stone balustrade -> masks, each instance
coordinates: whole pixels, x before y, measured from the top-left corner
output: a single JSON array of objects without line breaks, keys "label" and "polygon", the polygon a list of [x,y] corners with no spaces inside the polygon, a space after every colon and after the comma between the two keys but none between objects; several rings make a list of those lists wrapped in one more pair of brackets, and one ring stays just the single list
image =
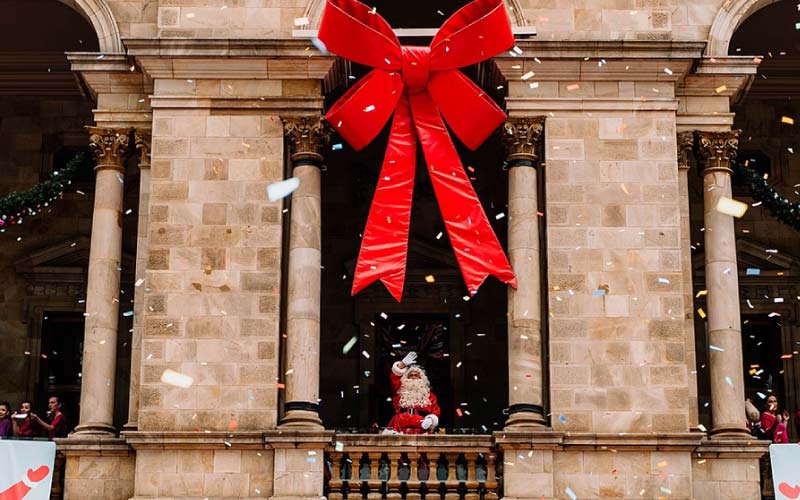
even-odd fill
[{"label": "stone balustrade", "polygon": [[364,435],[336,435],[333,448],[326,450],[325,459],[330,475],[324,488],[328,499],[405,499],[412,500],[438,498],[449,500],[495,500],[499,497],[500,479],[496,465],[499,459],[491,444],[491,436],[386,436]]}]

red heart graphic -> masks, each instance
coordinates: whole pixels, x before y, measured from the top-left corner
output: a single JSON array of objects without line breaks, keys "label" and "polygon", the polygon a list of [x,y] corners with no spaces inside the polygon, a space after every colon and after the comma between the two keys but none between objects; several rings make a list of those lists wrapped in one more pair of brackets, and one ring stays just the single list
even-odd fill
[{"label": "red heart graphic", "polygon": [[785,482],[781,482],[778,487],[779,490],[783,495],[792,500],[797,499],[800,495],[800,485],[791,486]]}]

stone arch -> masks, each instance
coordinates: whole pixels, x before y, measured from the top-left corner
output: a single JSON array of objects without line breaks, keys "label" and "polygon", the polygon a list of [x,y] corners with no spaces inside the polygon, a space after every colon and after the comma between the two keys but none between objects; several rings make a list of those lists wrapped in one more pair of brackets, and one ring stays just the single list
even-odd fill
[{"label": "stone arch", "polygon": [[[309,0],[308,4],[305,11],[304,16],[309,19],[309,23],[308,27],[311,29],[317,29],[321,20],[322,11],[326,0]],[[512,27],[523,26],[528,26],[524,16],[523,11],[519,0],[505,0],[505,2],[511,23]]]},{"label": "stone arch", "polygon": [[746,19],[755,12],[769,5],[779,2],[780,0],[726,0],[719,11],[711,27],[709,35],[709,42],[707,46],[706,52],[708,56],[717,57],[722,57],[727,56],[731,39],[735,31],[742,23]]},{"label": "stone arch", "polygon": [[57,0],[76,11],[92,25],[97,35],[101,53],[124,53],[125,51],[117,24],[112,11],[109,6],[106,0]]}]

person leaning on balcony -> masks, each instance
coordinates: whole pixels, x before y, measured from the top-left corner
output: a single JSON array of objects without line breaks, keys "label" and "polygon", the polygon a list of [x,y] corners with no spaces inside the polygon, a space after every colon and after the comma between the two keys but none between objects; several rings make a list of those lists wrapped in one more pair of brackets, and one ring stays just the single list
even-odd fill
[{"label": "person leaning on balcony", "polygon": [[786,425],[789,420],[789,415],[788,411],[784,410],[780,413],[778,411],[778,402],[776,396],[770,395],[767,400],[765,409],[761,414],[760,425],[757,429],[757,436],[762,439],[768,439],[775,443],[788,443],[788,434]]},{"label": "person leaning on balcony", "polygon": [[13,425],[11,419],[11,404],[3,400],[0,404],[0,439],[4,438],[13,437]]},{"label": "person leaning on balcony", "polygon": [[67,428],[65,416],[61,411],[61,403],[58,396],[51,396],[48,401],[48,422],[40,418],[38,415],[31,413],[31,418],[43,429],[49,433],[49,439],[59,438],[67,436]]}]

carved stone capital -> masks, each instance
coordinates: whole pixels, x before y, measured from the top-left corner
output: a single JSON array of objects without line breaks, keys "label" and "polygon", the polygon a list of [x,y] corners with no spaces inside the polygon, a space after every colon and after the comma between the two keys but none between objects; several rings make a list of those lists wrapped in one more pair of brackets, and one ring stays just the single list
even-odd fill
[{"label": "carved stone capital", "polygon": [[120,170],[124,170],[124,163],[126,159],[133,151],[130,142],[130,135],[131,129],[124,128],[86,127],[90,134],[89,143],[97,164],[95,170],[110,168]]},{"label": "carved stone capital", "polygon": [[696,152],[700,165],[704,172],[723,171],[732,172],[732,167],[737,155],[738,149],[738,139],[739,131],[721,132],[715,132],[695,131],[695,135],[696,141],[695,146]]},{"label": "carved stone capital", "polygon": [[330,140],[330,131],[327,125],[320,116],[302,116],[298,117],[286,117],[282,118],[284,125],[284,133],[289,151],[291,163],[295,166],[305,164],[320,166],[323,160],[323,152]]},{"label": "carved stone capital", "polygon": [[695,138],[694,132],[681,132],[677,134],[677,158],[679,170],[689,170],[689,158],[694,148]]},{"label": "carved stone capital", "polygon": [[528,166],[535,167],[540,161],[539,155],[540,141],[543,135],[545,116],[536,116],[534,117],[511,117],[506,120],[503,125],[501,136],[506,152],[507,160],[511,166]]},{"label": "carved stone capital", "polygon": [[134,135],[135,149],[140,153],[140,168],[150,168],[151,137],[150,131],[136,129]]}]

